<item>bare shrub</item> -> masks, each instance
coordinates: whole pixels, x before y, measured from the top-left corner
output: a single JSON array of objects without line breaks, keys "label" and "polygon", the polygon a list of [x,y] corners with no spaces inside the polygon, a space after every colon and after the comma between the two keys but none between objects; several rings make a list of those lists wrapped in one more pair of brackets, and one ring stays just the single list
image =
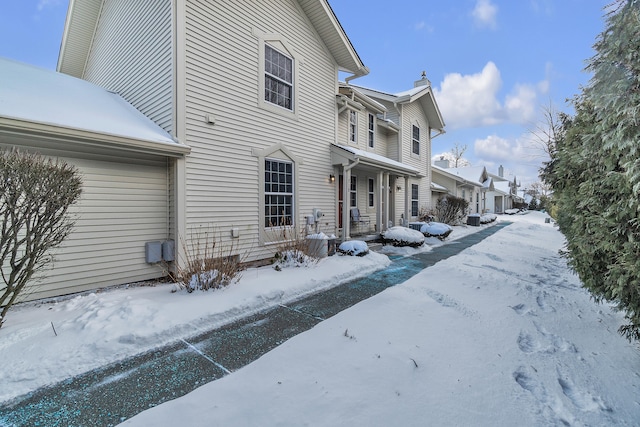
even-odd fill
[{"label": "bare shrub", "polygon": [[183,248],[184,258],[176,262],[173,271],[169,274],[175,282],[189,292],[196,290],[203,290],[216,289],[227,286],[240,278],[240,274],[243,269],[244,256],[236,254],[236,248],[233,240],[227,245],[222,244],[219,234],[212,228],[201,227],[191,232],[190,245],[182,238],[181,243]]},{"label": "bare shrub", "polygon": [[38,154],[30,154],[12,150],[0,152],[0,218],[2,222],[0,234],[0,272],[4,285],[0,299],[0,328],[4,322],[7,312],[27,285],[35,280],[34,274],[40,272],[54,260],[50,250],[60,245],[72,230],[76,220],[69,214],[69,208],[78,201],[81,194],[81,178],[76,168],[60,160],[53,161]]},{"label": "bare shrub", "polygon": [[427,209],[425,205],[421,206],[418,212],[418,221],[421,222],[433,222],[435,219],[437,215],[436,211],[433,209]]},{"label": "bare shrub", "polygon": [[439,221],[449,225],[456,225],[462,223],[466,214],[469,204],[469,203],[466,199],[450,195],[446,195],[439,199],[436,205],[436,214]]},{"label": "bare shrub", "polygon": [[316,245],[315,239],[310,239],[305,236],[294,227],[279,227],[272,229],[272,241],[277,241],[277,249],[273,259],[274,269],[280,271],[284,268],[293,266],[296,267],[305,266],[318,261],[319,255]]}]

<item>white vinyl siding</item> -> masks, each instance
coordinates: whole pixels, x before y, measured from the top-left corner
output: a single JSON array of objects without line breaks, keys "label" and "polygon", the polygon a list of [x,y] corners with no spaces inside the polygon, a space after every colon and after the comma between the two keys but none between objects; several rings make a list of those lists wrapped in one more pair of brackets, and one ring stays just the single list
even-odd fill
[{"label": "white vinyl siding", "polygon": [[46,279],[28,295],[28,300],[78,292],[161,277],[163,273],[159,266],[145,263],[145,242],[163,241],[168,238],[169,221],[168,216],[168,168],[166,160],[134,162],[130,163],[74,158],[63,158],[67,162],[76,166],[82,177],[82,193],[79,203],[72,208],[71,212],[78,215],[74,230],[55,252],[54,269],[46,272]]},{"label": "white vinyl siding", "polygon": [[[186,161],[186,206],[187,230],[212,223],[219,230],[223,245],[233,243],[237,253],[246,254],[246,262],[271,257],[275,248],[262,242],[260,233],[264,228],[264,213],[259,210],[264,191],[259,185],[260,158],[253,155],[254,150],[265,150],[279,143],[302,162],[294,164],[297,181],[294,222],[299,223],[317,207],[325,213],[322,219],[323,230],[335,230],[335,186],[326,179],[334,170],[330,163],[330,146],[335,140],[335,90],[337,79],[337,68],[297,3],[289,0],[279,2],[277,8],[266,2],[244,2],[214,0],[207,2],[186,1],[185,78],[186,100],[186,143],[193,149]],[[294,77],[296,97],[295,116],[282,114],[263,108],[258,101],[265,98],[258,88],[265,75],[260,75],[260,44],[276,35],[303,63]],[[204,114],[215,114],[215,125],[204,123]],[[239,239],[230,240],[230,228],[239,228]]]},{"label": "white vinyl siding", "polygon": [[173,94],[172,9],[171,0],[149,0],[142,2],[134,2],[127,0],[104,1],[83,78],[117,93],[148,117],[168,132],[172,134],[173,114]]},{"label": "white vinyl siding", "polygon": [[358,113],[355,111],[350,110],[349,113],[349,142],[355,144],[357,144],[358,138],[357,139],[358,127]]}]

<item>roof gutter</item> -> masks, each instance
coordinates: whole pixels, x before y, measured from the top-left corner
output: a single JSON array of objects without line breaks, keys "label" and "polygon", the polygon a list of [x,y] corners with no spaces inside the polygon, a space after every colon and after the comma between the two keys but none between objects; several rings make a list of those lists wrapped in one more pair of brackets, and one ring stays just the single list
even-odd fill
[{"label": "roof gutter", "polygon": [[357,78],[362,77],[368,74],[369,74],[370,70],[367,66],[364,66],[361,68],[355,73],[345,78],[345,83],[349,84],[350,81]]}]

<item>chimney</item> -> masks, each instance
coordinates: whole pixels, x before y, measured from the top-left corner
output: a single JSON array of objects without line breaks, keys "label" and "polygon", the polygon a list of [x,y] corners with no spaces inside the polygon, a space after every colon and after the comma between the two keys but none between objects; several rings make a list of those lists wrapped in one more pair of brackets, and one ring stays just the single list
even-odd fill
[{"label": "chimney", "polygon": [[440,159],[441,160],[437,160],[433,163],[437,166],[441,168],[448,169],[449,167],[449,160],[445,159],[442,155]]},{"label": "chimney", "polygon": [[422,71],[421,78],[422,79],[414,81],[414,88],[421,86],[431,86],[429,79],[427,79],[426,75],[426,71]]},{"label": "chimney", "polygon": [[499,177],[503,178],[504,176],[504,169],[502,165],[500,165],[498,171],[498,173]]}]

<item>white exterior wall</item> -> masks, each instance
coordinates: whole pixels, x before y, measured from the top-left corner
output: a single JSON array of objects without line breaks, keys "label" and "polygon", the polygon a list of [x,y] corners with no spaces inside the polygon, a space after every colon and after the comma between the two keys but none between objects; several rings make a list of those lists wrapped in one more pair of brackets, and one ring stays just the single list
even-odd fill
[{"label": "white exterior wall", "polygon": [[[239,254],[248,253],[248,261],[271,257],[277,248],[261,244],[264,215],[259,208],[264,191],[259,185],[259,158],[252,153],[280,144],[304,162],[295,164],[297,204],[295,221],[300,227],[313,208],[321,208],[325,215],[320,222],[320,231],[330,234],[335,232],[335,183],[329,183],[329,175],[334,173],[330,160],[330,145],[335,139],[335,126],[337,79],[337,66],[319,41],[317,35],[295,1],[245,2],[211,0],[200,2],[187,1],[186,12],[185,65],[186,143],[193,149],[186,161],[186,207],[187,231],[201,226],[216,227],[225,245],[235,244]],[[297,93],[296,116],[279,114],[259,106],[259,81],[265,77],[260,74],[260,40],[255,34],[276,34],[298,55],[294,89]],[[232,240],[229,233],[232,227],[239,228],[240,237]],[[215,124],[206,123],[204,117],[208,114],[215,117]]]},{"label": "white exterior wall", "polygon": [[173,133],[173,92],[172,9],[171,0],[147,0],[140,2],[125,0],[104,1],[83,78],[107,89],[116,92],[169,133]]}]

